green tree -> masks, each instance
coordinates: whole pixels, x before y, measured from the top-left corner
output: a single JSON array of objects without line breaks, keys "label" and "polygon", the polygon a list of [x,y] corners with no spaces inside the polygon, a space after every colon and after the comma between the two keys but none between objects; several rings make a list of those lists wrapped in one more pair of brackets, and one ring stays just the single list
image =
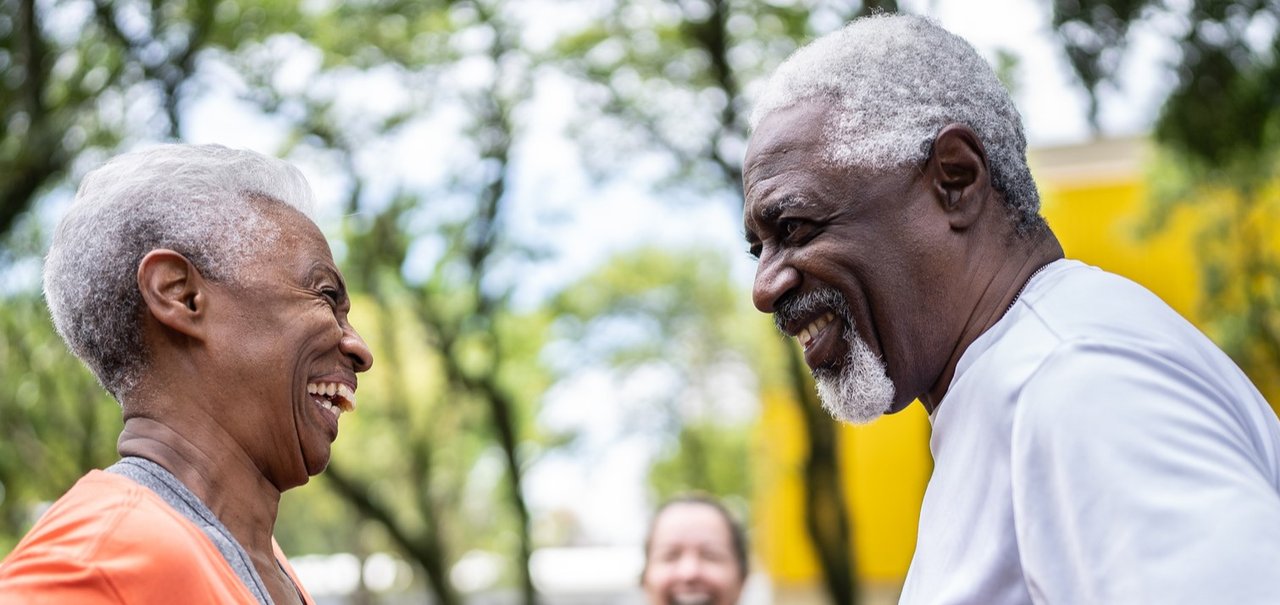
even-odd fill
[{"label": "green tree", "polygon": [[[802,41],[842,24],[852,9],[839,2],[764,3],[624,1],[586,8],[599,14],[548,51],[530,42],[523,6],[494,0],[386,1],[373,3],[87,0],[46,3],[0,0],[3,129],[0,135],[0,234],[42,200],[57,205],[81,168],[97,163],[118,146],[141,140],[184,136],[191,103],[209,90],[209,69],[228,65],[241,79],[232,86],[288,134],[279,154],[320,167],[341,186],[346,216],[337,251],[356,298],[371,311],[361,328],[376,346],[379,367],[362,381],[360,411],[345,419],[331,470],[317,481],[329,490],[288,494],[279,532],[286,546],[364,552],[393,545],[416,563],[438,603],[461,602],[448,577],[449,568],[465,550],[482,548],[512,553],[511,577],[526,603],[536,601],[528,560],[533,548],[521,477],[548,441],[533,430],[534,413],[552,377],[539,360],[552,327],[621,319],[650,326],[663,337],[639,348],[617,348],[611,361],[624,371],[661,361],[687,388],[660,402],[671,449],[652,476],[659,493],[696,486],[731,494],[747,490],[747,478],[722,467],[745,456],[741,432],[677,410],[687,396],[715,399],[706,377],[746,363],[747,353],[795,361],[793,348],[772,336],[743,347],[744,335],[769,331],[763,318],[742,331],[736,311],[747,299],[726,286],[724,264],[703,254],[695,264],[644,251],[621,265],[646,278],[632,283],[604,274],[593,276],[620,289],[592,307],[567,291],[548,309],[521,310],[511,300],[521,273],[541,252],[520,242],[507,223],[517,151],[528,128],[527,110],[536,79],[549,70],[580,76],[584,120],[575,132],[602,179],[636,156],[665,158],[670,198],[685,203],[695,196],[741,206],[741,164],[748,87]],[[119,413],[57,342],[34,294],[4,295],[6,376],[31,376],[5,385],[3,429],[18,431],[0,449],[45,444],[50,451],[82,452],[54,473],[37,489],[9,465],[2,508],[16,536],[32,502],[53,498],[84,469],[110,462],[110,440],[54,430],[77,417],[90,430],[114,434]],[[855,603],[849,528],[839,488],[834,424],[814,404],[803,366],[777,362],[770,371],[788,375],[810,424],[810,529],[833,601]],[[400,141],[431,116],[445,116],[458,141],[445,165],[422,167],[439,175],[428,185],[382,171]],[[350,106],[342,92],[374,81],[402,99],[381,110]],[[39,252],[19,249],[10,237],[2,270],[12,270]],[[297,74],[296,53],[320,58],[301,86],[283,83]],[[499,481],[479,471],[496,461]],[[62,448],[54,434],[76,439]]]},{"label": "green tree", "polygon": [[25,293],[0,297],[0,368],[4,369],[6,386],[0,390],[0,485],[0,552],[7,553],[33,524],[41,506],[54,500],[73,485],[87,469],[104,467],[115,460],[115,438],[122,426],[120,408],[79,361],[69,355],[51,324],[40,296]]},{"label": "green tree", "polygon": [[[357,295],[368,291],[381,312],[410,321],[415,328],[383,327],[391,347],[415,334],[422,339],[413,359],[384,354],[383,363],[408,375],[427,373],[444,377],[425,395],[396,386],[384,407],[368,401],[368,424],[384,430],[352,441],[352,448],[406,450],[407,456],[383,455],[383,468],[336,463],[326,484],[384,531],[385,539],[419,563],[440,603],[459,602],[446,574],[457,553],[497,535],[490,547],[511,548],[525,602],[535,601],[527,563],[532,547],[521,486],[530,402],[544,389],[534,360],[540,339],[536,321],[511,316],[505,288],[491,285],[518,253],[504,240],[501,221],[514,127],[512,113],[525,96],[529,68],[502,2],[409,2],[301,5],[295,2],[246,3],[201,1],[155,3],[102,1],[41,4],[8,0],[0,17],[5,127],[0,143],[3,230],[44,193],[67,181],[75,162],[96,163],[125,140],[182,137],[186,103],[205,92],[198,77],[210,63],[238,69],[248,98],[295,136],[282,152],[333,163],[349,184],[351,250],[347,264]],[[356,165],[356,153],[396,136],[415,114],[444,107],[466,111],[463,152],[441,191],[370,195],[369,172]],[[317,78],[339,87],[370,73],[392,71],[413,100],[397,112],[362,121],[343,114],[335,90],[291,89],[272,79],[293,68],[280,48],[292,41],[321,53],[324,62]],[[477,460],[495,451],[507,469],[505,485],[493,488],[509,506],[512,531],[484,517],[485,510],[469,515],[459,497]],[[417,92],[463,61],[486,62],[496,69],[487,84],[434,96]],[[406,284],[400,272],[411,239],[435,241],[446,251],[429,280]],[[26,402],[12,426],[58,420],[31,406],[31,387],[19,386],[11,401]],[[57,495],[67,482],[35,495],[13,479],[6,488],[14,507]],[[467,209],[460,213],[432,213],[427,198],[435,193]],[[305,535],[289,527],[316,519],[281,518],[282,537]],[[59,405],[95,400],[52,392]],[[362,532],[335,530],[326,535],[358,539]],[[83,470],[103,463],[79,459],[72,466]],[[385,479],[408,475],[403,491]],[[432,223],[425,229],[395,223],[400,220]],[[21,261],[11,248],[6,269]],[[35,380],[53,380],[54,374],[36,374]],[[12,443],[30,448],[30,437]],[[436,415],[419,414],[418,405]]]},{"label": "green tree", "polygon": [[[237,58],[252,87],[251,95],[265,111],[289,116],[296,154],[320,152],[348,184],[345,264],[353,286],[376,305],[382,367],[399,376],[433,376],[432,384],[394,380],[382,397],[367,403],[357,421],[365,427],[342,443],[355,453],[392,434],[400,456],[386,455],[376,464],[347,464],[339,456],[323,479],[362,515],[378,524],[401,550],[422,567],[438,603],[459,603],[446,572],[465,550],[483,547],[512,551],[514,579],[526,604],[537,600],[528,562],[533,549],[522,481],[534,436],[530,428],[533,408],[546,385],[536,359],[543,320],[513,311],[511,270],[528,253],[509,237],[502,219],[509,197],[513,145],[520,133],[515,114],[528,97],[532,65],[507,4],[480,2],[337,4],[310,12],[294,31],[323,55],[323,65],[311,82],[329,84],[285,92],[274,84],[284,65],[270,53],[251,53]],[[362,163],[370,152],[413,126],[417,117],[436,112],[459,116],[459,140],[441,182],[424,189],[395,184],[388,193],[375,191],[378,168]],[[385,115],[353,119],[336,92],[370,74],[392,72],[392,92],[407,92],[409,102]],[[505,481],[485,492],[481,501],[466,498],[476,487],[471,471],[491,455],[500,460]],[[422,277],[406,279],[405,265],[431,255],[429,249],[439,250]],[[448,85],[463,69],[470,70],[467,85]]]},{"label": "green tree", "polygon": [[[687,189],[742,208],[742,156],[745,150],[751,83],[761,82],[771,69],[802,43],[837,28],[855,16],[876,11],[897,11],[897,1],[853,3],[814,0],[790,3],[689,0],[674,2],[651,0],[618,0],[594,5],[599,17],[563,42],[561,51],[567,71],[581,76],[588,119],[579,127],[600,175],[612,174],[646,152],[666,159],[668,195],[682,197],[673,190]],[[805,477],[806,509],[810,537],[822,569],[828,596],[836,603],[858,603],[859,597],[852,551],[852,529],[840,486],[844,476],[838,466],[836,426],[817,404],[808,374],[796,372],[799,352],[792,347],[791,360],[780,367],[758,369],[762,372],[783,372],[810,432]]]},{"label": "green tree", "polygon": [[183,122],[182,102],[200,89],[192,84],[202,57],[213,50],[234,52],[238,47],[290,22],[291,3],[194,0],[149,3],[138,0],[81,0],[41,3],[31,0],[0,0],[0,236],[4,235],[41,194],[62,183],[82,154],[98,159],[125,140],[181,137]]},{"label": "green tree", "polygon": [[714,250],[697,247],[683,250],[666,250],[648,247],[621,253],[559,293],[551,303],[557,332],[552,343],[560,352],[564,372],[577,372],[594,367],[616,374],[620,383],[638,375],[661,385],[640,402],[610,401],[611,405],[633,405],[626,411],[628,429],[663,445],[657,463],[651,470],[651,483],[659,500],[690,489],[747,500],[751,497],[749,469],[741,461],[749,459],[748,424],[754,415],[743,412],[741,399],[751,395],[751,353],[768,335],[744,327],[759,327],[742,291],[731,281],[729,261]]},{"label": "green tree", "polygon": [[1277,168],[1280,164],[1280,33],[1274,25],[1280,6],[1275,0],[1166,2],[1153,0],[1056,0],[1053,23],[1073,68],[1092,99],[1090,115],[1096,126],[1099,94],[1105,84],[1115,84],[1136,27],[1157,28],[1177,45],[1176,80],[1154,124],[1154,138],[1161,148],[1159,165],[1154,173],[1151,220],[1147,231],[1159,231],[1177,207],[1195,205],[1202,209],[1204,219],[1197,236],[1202,283],[1206,286],[1201,304],[1207,330],[1274,402],[1280,392],[1280,261],[1272,228],[1280,218],[1280,197],[1277,193]]}]

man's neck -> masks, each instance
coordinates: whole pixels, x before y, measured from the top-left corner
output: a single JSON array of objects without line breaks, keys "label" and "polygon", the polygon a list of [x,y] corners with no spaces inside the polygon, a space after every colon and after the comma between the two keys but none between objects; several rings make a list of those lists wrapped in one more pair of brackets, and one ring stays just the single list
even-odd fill
[{"label": "man's neck", "polygon": [[[1056,238],[1048,229],[1043,233],[1026,240],[1018,240],[1012,247],[1001,252],[1002,262],[990,271],[980,271],[966,278],[978,289],[973,293],[975,302],[961,332],[961,336],[951,354],[943,371],[936,382],[920,400],[930,414],[936,410],[947,390],[954,375],[955,369],[962,355],[975,340],[998,322],[1008,311],[1032,276],[1049,263],[1064,258],[1064,251]],[[986,279],[972,279],[985,274]]]}]

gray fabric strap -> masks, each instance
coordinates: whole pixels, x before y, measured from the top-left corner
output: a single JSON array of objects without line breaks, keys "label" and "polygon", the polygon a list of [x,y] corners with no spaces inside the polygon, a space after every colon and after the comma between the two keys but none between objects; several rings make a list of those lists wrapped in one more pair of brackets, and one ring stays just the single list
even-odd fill
[{"label": "gray fabric strap", "polygon": [[127,478],[151,490],[180,514],[198,527],[212,542],[239,578],[262,605],[273,605],[263,582],[253,566],[247,553],[205,504],[174,476],[158,464],[139,457],[126,457],[104,470]]}]

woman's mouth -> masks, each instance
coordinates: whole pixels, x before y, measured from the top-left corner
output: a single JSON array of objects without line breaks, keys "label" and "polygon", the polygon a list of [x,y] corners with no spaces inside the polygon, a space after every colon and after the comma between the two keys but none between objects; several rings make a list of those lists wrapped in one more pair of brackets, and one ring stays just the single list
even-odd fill
[{"label": "woman's mouth", "polygon": [[355,399],[354,390],[344,383],[324,382],[308,383],[307,390],[317,404],[337,418],[341,412],[349,412],[355,409]]}]

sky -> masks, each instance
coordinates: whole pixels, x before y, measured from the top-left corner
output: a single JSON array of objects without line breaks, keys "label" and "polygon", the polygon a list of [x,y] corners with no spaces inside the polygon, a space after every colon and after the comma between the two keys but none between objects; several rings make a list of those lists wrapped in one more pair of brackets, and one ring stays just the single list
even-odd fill
[{"label": "sky", "polygon": [[[676,217],[646,182],[643,165],[629,180],[596,186],[585,174],[576,149],[563,133],[575,110],[572,90],[551,79],[537,84],[530,130],[523,140],[508,219],[517,236],[554,243],[555,260],[528,270],[519,295],[534,301],[592,268],[608,255],[644,244],[686,245],[696,241],[723,249],[733,261],[734,278],[747,286],[755,268],[744,252],[737,202],[691,206]],[[586,436],[574,456],[550,456],[528,471],[527,496],[535,512],[563,508],[576,511],[590,540],[606,544],[639,544],[651,504],[645,491],[647,465],[659,445],[639,437],[628,438],[623,405],[601,405],[600,393],[611,393],[616,400],[642,396],[609,375],[586,374],[549,392],[541,420],[547,429],[578,429]],[[1013,52],[1019,59],[1015,100],[1023,116],[1032,148],[1084,142],[1090,135],[1085,119],[1086,96],[1075,84],[1050,32],[1048,3],[1031,0],[990,0],[979,3],[960,0],[901,1],[907,11],[931,15],[973,44],[990,60],[999,48]],[[184,136],[191,142],[214,142],[273,153],[285,135],[282,122],[259,114],[237,98],[244,86],[230,69],[211,65],[203,77],[205,93],[189,107]],[[1103,101],[1102,127],[1108,135],[1136,135],[1149,129],[1160,101],[1172,85],[1171,72],[1160,67],[1172,50],[1158,35],[1138,32],[1134,51],[1122,69],[1122,88],[1109,90]],[[398,182],[424,187],[439,180],[450,160],[449,137],[458,136],[459,117],[446,111],[418,122],[398,137],[380,142],[363,152],[360,161],[378,165],[389,177],[372,188],[395,186]],[[350,118],[357,122],[393,108],[405,99],[386,73],[359,74],[358,83],[335,93],[353,108]],[[281,38],[270,51],[290,61],[277,85],[290,89],[319,85],[309,77],[319,68],[319,58],[302,40]],[[346,188],[322,158],[299,162],[318,194],[322,229],[336,227],[337,197]],[[419,260],[405,268],[410,275],[425,270],[436,251],[426,247],[413,251]],[[743,413],[751,413],[751,401],[742,401]],[[469,86],[464,74],[453,84]]]}]

